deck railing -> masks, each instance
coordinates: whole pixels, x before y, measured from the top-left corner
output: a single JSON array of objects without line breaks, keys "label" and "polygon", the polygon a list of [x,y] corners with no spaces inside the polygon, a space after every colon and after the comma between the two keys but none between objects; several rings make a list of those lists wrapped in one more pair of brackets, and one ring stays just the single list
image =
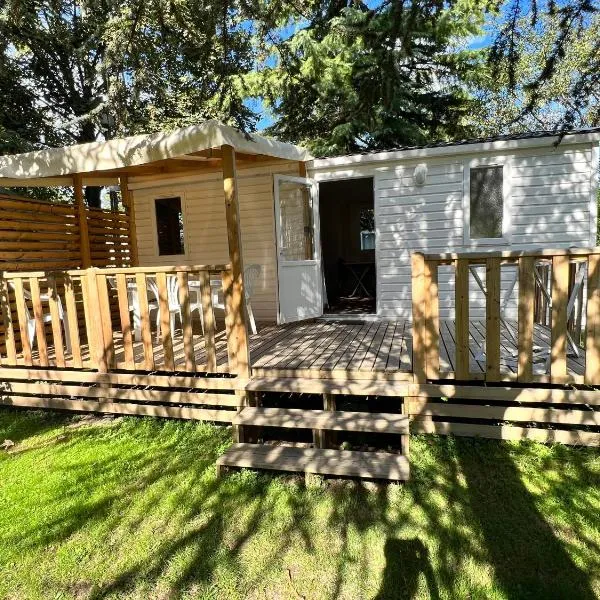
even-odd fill
[{"label": "deck railing", "polygon": [[[239,349],[234,345],[239,342],[230,333],[234,313],[231,269],[229,265],[200,265],[176,267],[95,268],[50,272],[0,272],[0,301],[5,332],[5,352],[1,358],[2,366],[30,366],[86,369],[94,369],[101,373],[117,370],[132,370],[178,372],[239,372]],[[216,297],[224,310],[224,327],[218,332],[213,303]]]},{"label": "deck railing", "polygon": [[[470,364],[473,354],[470,344],[470,270],[473,265],[485,267],[485,331],[483,365],[483,378],[487,381],[516,380],[520,382],[543,382],[555,384],[578,383],[600,386],[600,248],[584,249],[494,252],[476,252],[433,254],[414,253],[412,257],[413,369],[417,381],[451,378],[464,381],[477,378],[471,371]],[[454,349],[444,348],[447,354],[454,350],[453,371],[445,372],[440,366],[440,326],[439,271],[440,266],[454,267]],[[513,265],[518,269],[517,286],[517,332],[513,337],[516,350],[514,373],[501,368],[501,355],[506,344],[502,301],[501,270],[504,265]],[[536,308],[539,314],[539,278],[536,274],[536,265],[541,261],[550,267],[550,293],[541,304],[549,306],[549,340],[545,358],[533,340],[537,325],[535,318]],[[572,317],[574,303],[582,300],[584,288],[586,308],[579,313],[584,316]],[[579,373],[570,367],[571,348],[579,355]],[[582,262],[581,280],[573,293],[573,273]],[[583,329],[579,332],[572,322],[578,322]],[[536,353],[534,370],[534,346]]]}]

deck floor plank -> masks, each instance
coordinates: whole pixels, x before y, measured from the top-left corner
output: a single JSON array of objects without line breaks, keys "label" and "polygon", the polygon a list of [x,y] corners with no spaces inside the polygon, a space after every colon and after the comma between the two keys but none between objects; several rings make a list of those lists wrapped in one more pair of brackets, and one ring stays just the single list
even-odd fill
[{"label": "deck floor plank", "polygon": [[[332,372],[375,373],[406,373],[411,371],[412,347],[412,326],[409,321],[400,319],[396,321],[366,322],[320,321],[302,322],[280,326],[270,324],[259,328],[259,332],[249,336],[251,363],[253,368],[268,370],[309,371],[326,376]],[[485,350],[485,323],[480,319],[472,319],[470,323],[469,363],[473,377],[482,377],[485,367],[485,357],[479,357]],[[517,332],[517,321],[507,320],[501,328],[501,369],[503,374],[514,375],[517,362],[516,345],[513,339]],[[454,321],[442,319],[440,323],[440,365],[442,374],[453,375],[455,352]],[[534,363],[534,375],[544,375],[546,370],[545,357],[550,346],[550,329],[537,323],[534,328],[534,343],[539,357]],[[227,340],[225,330],[219,330],[215,337],[217,372],[227,373],[228,369]],[[195,359],[198,371],[206,371],[207,357],[203,336],[198,330],[193,337]],[[173,339],[173,348],[176,370],[185,371],[185,358],[181,329],[176,329]],[[584,372],[585,350],[580,348],[580,357],[569,355],[567,361],[569,374],[581,376]],[[114,334],[115,359],[118,368],[126,370],[122,335]],[[154,331],[152,337],[156,370],[164,370],[164,350]],[[143,360],[143,344],[139,341],[133,343],[134,358],[139,368]],[[91,368],[89,350],[85,342],[80,349],[84,368]],[[51,367],[56,365],[56,355],[53,345],[49,343],[47,356]],[[65,353],[66,368],[73,368],[72,355]],[[39,361],[37,345],[32,350],[32,362]],[[26,365],[23,356],[20,352],[17,357],[17,365]]]}]

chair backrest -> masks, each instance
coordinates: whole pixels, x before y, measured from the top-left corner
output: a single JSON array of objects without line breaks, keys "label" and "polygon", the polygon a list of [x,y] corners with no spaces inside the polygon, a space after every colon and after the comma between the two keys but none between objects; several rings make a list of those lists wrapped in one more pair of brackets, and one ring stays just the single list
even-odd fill
[{"label": "chair backrest", "polygon": [[[32,301],[32,296],[30,291],[24,288],[23,289],[23,294],[25,302],[24,303],[25,316],[27,320],[32,320],[32,316],[28,306],[27,301]],[[14,292],[15,287],[13,282],[9,282],[9,286]]]},{"label": "chair backrest", "polygon": [[245,295],[246,299],[250,299],[253,293],[254,288],[255,284],[261,273],[262,269],[261,264],[252,264],[245,267],[244,272],[244,281]]},{"label": "chair backrest", "polygon": [[[173,275],[167,275],[167,295],[169,307],[171,309],[179,307],[179,286],[177,277]],[[147,278],[147,287],[150,292],[158,304],[160,301],[160,296],[158,286],[154,278]]]}]

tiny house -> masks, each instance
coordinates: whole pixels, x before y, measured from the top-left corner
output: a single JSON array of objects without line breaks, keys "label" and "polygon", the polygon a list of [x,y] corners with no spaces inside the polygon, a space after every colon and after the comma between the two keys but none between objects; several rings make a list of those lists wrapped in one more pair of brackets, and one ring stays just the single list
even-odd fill
[{"label": "tiny house", "polygon": [[[285,323],[324,315],[339,319],[371,316],[390,319],[411,318],[411,251],[449,252],[594,246],[596,242],[598,148],[599,130],[586,130],[559,136],[544,133],[473,140],[320,159],[309,160],[299,169],[297,164],[256,164],[239,172],[242,247],[246,264],[259,263],[262,272],[253,292],[256,318],[260,321]],[[226,262],[228,252],[222,193],[217,175],[201,174],[175,179],[171,176],[131,177],[129,184],[135,203],[137,241],[140,265],[163,264],[193,264],[199,261]],[[184,242],[171,255],[158,245],[164,234],[163,216],[168,205],[177,217]],[[443,317],[453,318],[453,276],[450,267],[440,273],[440,309]],[[517,287],[515,268],[502,270],[502,285],[506,314],[515,318]],[[485,297],[475,275],[470,284],[472,315],[482,316]],[[479,280],[483,286],[484,274],[479,272]]]},{"label": "tiny house", "polygon": [[[499,137],[318,159],[299,147],[209,122],[179,130],[3,157],[0,162],[1,187],[73,187],[74,202],[56,204],[0,194],[0,405],[195,419],[232,424],[236,443],[219,460],[220,467],[239,466],[402,480],[409,476],[408,449],[409,431],[600,445],[600,397],[600,247],[596,247],[598,147],[600,129]],[[256,443],[267,429],[298,429],[314,447],[293,447]],[[91,209],[84,202],[85,186],[107,187],[122,200],[110,210]],[[369,433],[387,450],[391,438],[399,443],[394,452],[365,452],[360,435]],[[357,444],[358,448],[346,451],[340,440]],[[286,393],[285,406],[271,396]]]}]

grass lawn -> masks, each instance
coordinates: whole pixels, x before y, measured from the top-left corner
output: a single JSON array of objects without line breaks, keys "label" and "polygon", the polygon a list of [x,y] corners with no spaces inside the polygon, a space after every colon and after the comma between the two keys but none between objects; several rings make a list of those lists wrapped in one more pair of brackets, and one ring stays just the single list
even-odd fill
[{"label": "grass lawn", "polygon": [[230,444],[230,430],[205,424],[144,419],[93,419],[51,413],[0,411],[0,441],[12,439],[16,446],[0,452],[0,599],[108,598],[275,598],[279,599],[468,598],[556,598],[585,599],[600,596],[600,450],[452,438],[414,437],[411,441],[412,479],[407,485],[379,485],[314,478],[305,485],[304,478],[239,471],[217,481],[214,460]]}]

